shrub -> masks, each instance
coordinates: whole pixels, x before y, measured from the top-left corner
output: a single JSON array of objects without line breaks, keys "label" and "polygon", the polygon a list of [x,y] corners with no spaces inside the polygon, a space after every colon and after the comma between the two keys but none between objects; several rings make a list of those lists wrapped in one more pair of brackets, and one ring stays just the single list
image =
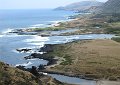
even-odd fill
[{"label": "shrub", "polygon": [[111,34],[120,34],[120,28],[118,27],[114,28],[110,27],[112,28],[106,28],[105,32],[106,30],[106,33]]},{"label": "shrub", "polygon": [[112,40],[119,42],[120,42],[120,37],[113,37]]},{"label": "shrub", "polygon": [[67,55],[64,56],[65,60],[65,61],[62,62],[61,65],[70,65],[72,62],[71,56]]}]

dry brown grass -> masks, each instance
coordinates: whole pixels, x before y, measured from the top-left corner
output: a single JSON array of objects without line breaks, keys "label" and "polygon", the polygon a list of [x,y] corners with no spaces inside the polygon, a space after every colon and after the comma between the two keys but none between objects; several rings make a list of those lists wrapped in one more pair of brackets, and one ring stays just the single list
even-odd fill
[{"label": "dry brown grass", "polygon": [[[59,65],[51,69],[61,72],[70,72],[76,74],[85,74],[87,76],[92,76],[100,78],[114,78],[118,79],[120,76],[120,43],[110,40],[89,40],[87,41],[80,41],[67,44],[63,45],[58,45],[57,50],[55,48],[55,52],[53,53],[57,52],[56,55],[58,56],[69,55],[72,60],[72,64],[68,65]],[[59,48],[61,49],[58,49]]]},{"label": "dry brown grass", "polygon": [[0,63],[0,85],[70,85],[68,84],[64,84],[48,76],[41,76],[37,77],[26,71],[23,71],[16,68],[11,67],[1,62]]}]

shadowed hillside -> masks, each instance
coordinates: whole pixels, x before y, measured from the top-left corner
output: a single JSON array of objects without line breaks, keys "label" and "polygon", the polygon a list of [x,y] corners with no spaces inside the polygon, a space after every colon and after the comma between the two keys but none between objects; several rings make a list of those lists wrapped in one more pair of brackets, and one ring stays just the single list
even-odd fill
[{"label": "shadowed hillside", "polygon": [[120,13],[120,0],[109,0],[102,6],[101,11],[103,13]]},{"label": "shadowed hillside", "polygon": [[1,62],[0,63],[0,85],[67,85],[69,84],[64,84],[58,81],[53,79],[53,78],[46,76],[42,75],[38,77],[37,77],[30,73],[29,72],[20,70],[16,68],[11,67],[8,65]]}]

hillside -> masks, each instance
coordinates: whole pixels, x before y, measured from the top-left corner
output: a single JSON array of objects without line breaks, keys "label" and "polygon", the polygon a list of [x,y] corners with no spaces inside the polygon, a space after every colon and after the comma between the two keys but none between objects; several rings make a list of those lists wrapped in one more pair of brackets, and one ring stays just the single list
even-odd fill
[{"label": "hillside", "polygon": [[[77,41],[65,44],[60,45],[56,45],[52,48],[56,49],[53,51],[53,55],[51,52],[50,55],[58,56],[64,58],[64,60],[58,65],[52,68],[48,68],[47,70],[59,72],[68,73],[72,73],[76,75],[81,75],[81,74],[85,76],[86,77],[98,79],[116,80],[120,80],[120,56],[119,58],[120,52],[119,53],[120,47],[120,43],[112,40],[106,39],[101,39],[97,40],[91,40]],[[120,85],[120,81],[118,84],[102,84],[105,85]],[[96,84],[99,85],[103,85],[101,84]]]},{"label": "hillside", "polygon": [[95,7],[100,6],[104,3],[96,1],[95,1],[83,1],[79,2],[73,3],[64,7],[59,7],[55,9],[58,10],[66,10],[79,11],[84,11],[88,9],[89,9],[94,6]]},{"label": "hillside", "polygon": [[104,13],[120,13],[120,0],[109,0],[104,4],[103,5],[101,9],[101,12]]},{"label": "hillside", "polygon": [[64,84],[58,81],[53,79],[53,78],[47,76],[43,76],[37,77],[30,73],[25,71],[20,70],[16,68],[11,67],[8,65],[1,62],[0,63],[0,85],[64,85]]}]

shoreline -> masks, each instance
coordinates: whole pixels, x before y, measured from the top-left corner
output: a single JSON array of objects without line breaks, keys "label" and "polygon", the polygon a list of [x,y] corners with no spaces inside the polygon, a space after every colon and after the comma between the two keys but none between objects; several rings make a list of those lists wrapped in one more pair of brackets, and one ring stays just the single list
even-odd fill
[{"label": "shoreline", "polygon": [[[66,50],[67,49],[75,46],[80,52],[81,54],[76,50],[75,52],[79,54],[77,56],[83,54],[81,55],[87,57],[85,56],[90,55],[88,56],[92,57],[94,56],[96,59],[96,55],[98,57],[103,57],[107,58],[110,56],[108,56],[109,54],[102,54],[102,56],[100,56],[100,53],[95,51],[98,49],[93,49],[97,47],[100,49],[98,44],[100,41],[101,43],[105,44],[106,42],[105,43],[98,40],[99,42],[97,42],[98,46],[94,47],[94,46],[96,43],[96,41],[92,48],[90,48],[88,50],[87,48],[91,46],[87,45],[82,47],[79,45],[84,44],[85,44],[90,41],[91,42],[96,40],[84,40],[79,43],[80,42],[76,41],[68,43],[57,45],[46,44],[46,45],[39,50],[42,52],[48,52],[44,54],[41,54],[33,53],[30,55],[23,58],[28,59],[36,58],[43,59],[48,61],[48,64],[46,65],[41,65],[39,66],[39,70],[36,72],[42,72],[61,75],[72,77],[75,77],[87,80],[93,80],[101,82],[101,80],[106,83],[106,81],[110,82],[112,82],[107,80],[113,80],[117,82],[119,82],[120,80],[119,76],[113,75],[111,71],[115,71],[114,70],[114,68],[102,68],[102,65],[99,69],[96,66],[94,69],[95,70],[97,69],[98,73],[95,71],[95,72],[91,72],[91,71],[92,65],[97,64],[99,67],[102,63],[103,65],[103,62],[96,61],[91,61],[85,62],[88,64],[89,62],[89,65],[84,67],[79,69],[79,68],[72,66],[74,67],[70,66],[74,63],[77,65],[79,63],[75,63],[81,61],[83,63],[91,58],[88,57],[85,60],[82,56],[81,59],[80,59],[77,57],[74,59],[70,56],[75,56],[71,54],[72,52],[75,54],[74,52],[75,49],[73,49],[66,51]],[[17,31],[13,32],[21,35],[23,34],[24,35],[31,32],[31,35],[38,35],[43,37],[46,36],[63,36],[75,35],[77,32],[77,35],[83,34],[82,35],[97,33],[95,34],[104,34],[104,30],[95,30],[99,28],[99,26],[96,26],[96,23],[94,28],[94,26],[86,26],[82,28],[80,27],[83,27],[79,24],[77,26],[79,30],[74,32],[68,32],[55,35],[49,34],[49,31],[57,31],[64,30],[75,29],[75,27],[71,28],[71,27],[70,23],[71,24],[75,23],[74,22],[78,23],[74,20],[71,21],[67,22],[67,26],[65,23],[61,22],[54,24],[52,24],[51,27],[46,27],[46,29],[40,28],[27,29],[21,30],[23,29],[18,29]],[[103,44],[103,47],[101,44],[101,48],[105,50],[103,53],[107,51],[106,49],[109,49],[112,47],[107,47],[107,45],[105,45],[106,47],[105,49]],[[101,73],[100,75],[99,70],[102,72],[102,70],[107,72],[109,73],[105,75]],[[24,70],[28,70],[28,72],[31,68],[30,69],[26,69],[23,67],[20,68],[20,69]],[[85,74],[82,70],[81,72],[81,69],[84,70],[84,69],[89,71],[85,71]],[[108,40],[108,44],[109,42],[109,41],[116,45],[116,43],[111,42],[113,41]],[[81,48],[84,52],[77,48],[77,46]],[[60,71],[58,70],[62,67],[63,68],[65,67],[65,69],[62,69]],[[57,49],[55,49],[58,45],[58,50],[56,52],[55,50]],[[98,85],[108,85],[106,84],[101,84],[101,83]],[[64,51],[62,52],[61,49],[65,50],[65,53]],[[72,43],[72,45],[70,46],[68,45]],[[66,49],[64,49],[64,47],[68,47]],[[117,73],[118,71],[115,69],[115,70]],[[89,21],[90,25],[92,24]],[[70,27],[66,27],[69,25]],[[45,34],[43,33],[45,30]],[[112,51],[110,50],[110,54]],[[53,25],[55,26],[52,27],[52,25]],[[63,48],[61,47],[60,46],[63,46]],[[104,25],[106,25],[105,22]],[[59,25],[63,24],[62,25],[62,26]],[[100,52],[102,52],[101,49]],[[101,60],[103,61],[105,59]],[[81,22],[83,23],[82,20]],[[90,28],[92,27],[93,29]],[[113,47],[114,49],[114,44]],[[26,49],[29,50],[31,49]],[[116,60],[118,59],[117,57]],[[41,31],[41,35],[40,33]],[[75,45],[76,43],[76,47]],[[23,50],[25,50],[24,48]],[[87,50],[86,52],[86,48]],[[72,50],[74,51],[70,51]],[[109,51],[107,52],[109,53]],[[52,53],[53,51],[53,55]],[[58,52],[59,54],[57,54]],[[75,60],[76,62],[74,62]],[[89,66],[90,64],[91,66]],[[19,69],[19,65],[18,67]],[[74,69],[75,67],[75,71]],[[65,71],[66,69],[66,73]],[[75,72],[76,70],[76,74]],[[60,23],[62,24],[59,24]],[[100,27],[101,29],[101,26]],[[77,44],[78,43],[80,44]],[[60,47],[60,50],[59,48]],[[88,51],[88,54],[87,53]],[[106,56],[103,56],[104,55]],[[62,55],[61,54],[62,53]]]},{"label": "shoreline", "polygon": [[[62,72],[50,70],[48,69],[50,68],[48,64],[48,67],[44,68],[46,69],[41,71],[47,72],[45,71],[52,73],[56,73],[61,74],[72,76],[79,77],[77,76],[75,75],[78,75],[78,74],[70,73],[70,75],[69,75],[69,71],[68,73],[66,72]],[[91,76],[88,74],[82,74],[83,73],[79,74],[79,75],[81,78],[81,74],[82,76],[83,78],[87,79],[91,79],[94,80],[95,79],[96,81],[97,77],[98,76],[92,75]],[[85,42],[84,41],[86,42],[87,41],[85,40],[81,42]],[[52,65],[59,65],[55,63],[55,64]],[[55,67],[50,67],[53,68]],[[102,78],[103,79],[104,79],[104,77]],[[88,41],[89,41],[89,40],[88,39]],[[71,43],[71,42],[70,41],[70,43]],[[73,42],[72,41],[72,43],[73,43]],[[58,61],[59,61],[59,60],[58,59]],[[83,77],[83,76],[84,76],[85,77]],[[87,78],[87,76],[88,76],[88,77]],[[99,80],[99,77],[98,78]],[[116,81],[117,81],[117,80],[116,79]],[[101,79],[101,78],[100,78],[100,79]]]},{"label": "shoreline", "polygon": [[[36,57],[40,59],[44,59],[49,61],[49,64],[45,65],[43,69],[39,69],[38,72],[41,72],[53,74],[57,74],[60,75],[58,74],[71,77],[75,77],[87,80],[96,80],[94,81],[103,80],[107,80],[111,81],[108,79],[104,79],[104,77],[100,77],[99,79],[98,75],[94,76],[96,75],[84,74],[83,73],[77,74],[69,72],[59,71],[51,70],[51,68],[53,68],[58,65],[60,65],[60,64],[62,61],[60,57],[57,58],[57,56],[51,57],[50,58],[49,52],[53,52],[53,48],[55,50],[53,47],[58,45],[50,45],[49,47],[49,44],[45,46],[45,49],[44,46],[42,50],[45,51],[46,49],[47,53],[48,54],[43,55],[45,54],[42,55],[38,54],[37,56],[37,53],[35,57],[32,58],[36,58]],[[91,40],[83,40],[82,39],[81,44],[83,43],[86,43],[90,41]],[[78,41],[71,42],[69,43],[79,42],[79,39]],[[117,82],[119,80],[113,80]],[[67,44],[69,44],[68,42]],[[64,45],[66,45],[65,43]]]}]

